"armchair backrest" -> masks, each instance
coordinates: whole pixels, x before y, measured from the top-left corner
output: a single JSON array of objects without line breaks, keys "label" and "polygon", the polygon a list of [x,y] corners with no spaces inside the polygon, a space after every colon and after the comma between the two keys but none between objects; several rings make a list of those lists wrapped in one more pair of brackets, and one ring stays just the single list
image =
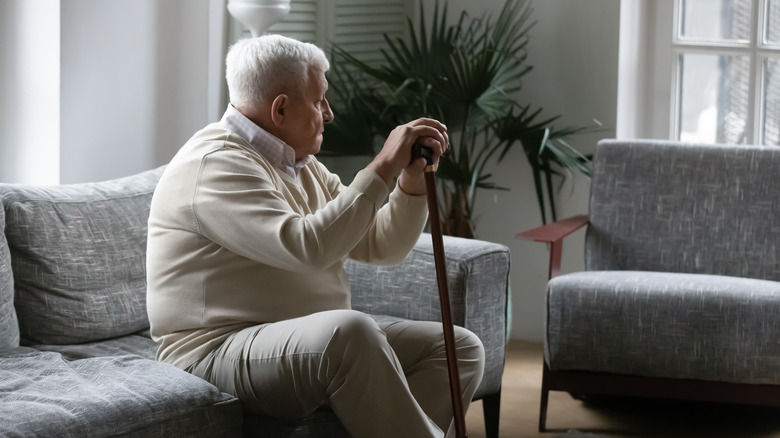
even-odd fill
[{"label": "armchair backrest", "polygon": [[599,143],[594,157],[589,210],[590,223],[586,239],[585,262],[587,270],[631,270],[712,274],[780,281],[780,148],[769,146],[712,145],[640,140],[630,141],[604,140]]}]

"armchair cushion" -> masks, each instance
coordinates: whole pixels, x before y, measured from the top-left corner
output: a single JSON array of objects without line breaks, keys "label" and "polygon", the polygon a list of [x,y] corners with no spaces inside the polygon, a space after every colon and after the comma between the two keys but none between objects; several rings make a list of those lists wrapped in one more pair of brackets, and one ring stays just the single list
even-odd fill
[{"label": "armchair cushion", "polygon": [[780,345],[777,341],[777,329],[780,325],[780,282],[712,275],[627,271],[589,271],[563,275],[552,279],[548,284],[547,305],[546,360],[551,370],[583,370],[656,377],[664,377],[758,384],[780,384]]},{"label": "armchair cushion", "polygon": [[587,232],[585,270],[631,270],[712,274],[780,281],[780,227],[774,219],[780,216],[780,148],[750,145],[699,145],[662,141],[642,141],[602,140],[595,154],[589,211],[590,225]]},{"label": "armchair cushion", "polygon": [[15,303],[22,339],[30,343],[53,344],[73,344],[106,339],[133,333],[148,327],[145,303],[145,254],[148,214],[151,196],[162,169],[156,169],[121,179],[99,183],[42,187],[17,185],[12,190],[4,191],[1,199],[5,212],[6,234],[11,255],[16,294]]}]

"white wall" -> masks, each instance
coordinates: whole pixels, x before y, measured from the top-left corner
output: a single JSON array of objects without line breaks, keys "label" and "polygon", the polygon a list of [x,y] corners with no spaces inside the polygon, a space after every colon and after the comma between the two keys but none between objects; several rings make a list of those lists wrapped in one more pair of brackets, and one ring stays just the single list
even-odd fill
[{"label": "white wall", "polygon": [[208,122],[210,4],[216,0],[3,0],[0,5],[0,55],[3,60],[0,69],[0,112],[3,122],[0,126],[0,182],[67,183],[102,180],[128,175],[166,163],[189,137]]},{"label": "white wall", "polygon": [[[532,3],[534,9],[533,18],[537,23],[531,32],[528,63],[535,68],[525,78],[519,101],[543,109],[543,116],[562,115],[560,126],[593,125],[592,119],[598,119],[605,127],[601,132],[573,137],[571,143],[583,152],[592,152],[598,139],[615,137],[617,93],[619,17],[620,0],[537,0]],[[511,338],[541,342],[543,335],[544,298],[549,254],[544,244],[518,240],[514,236],[519,232],[541,225],[530,169],[520,148],[509,155],[501,165],[492,169],[498,184],[511,189],[507,192],[480,192],[476,208],[480,215],[477,225],[477,238],[509,245],[512,255],[511,281],[513,306]],[[566,183],[559,197],[559,218],[587,212],[588,179],[580,176]],[[564,241],[563,273],[583,269],[584,230]],[[465,10],[472,14],[481,15],[483,10],[496,15],[504,4],[503,0],[449,0],[450,18],[454,20],[456,11]]]},{"label": "white wall", "polygon": [[132,174],[167,162],[184,142],[207,122],[208,24],[208,0],[170,0],[162,2],[153,0],[67,0],[62,3],[62,93],[61,182],[66,183],[101,180]]},{"label": "white wall", "polygon": [[59,89],[60,83],[59,0],[2,0],[0,4],[0,76],[0,182],[55,184],[59,181]]}]

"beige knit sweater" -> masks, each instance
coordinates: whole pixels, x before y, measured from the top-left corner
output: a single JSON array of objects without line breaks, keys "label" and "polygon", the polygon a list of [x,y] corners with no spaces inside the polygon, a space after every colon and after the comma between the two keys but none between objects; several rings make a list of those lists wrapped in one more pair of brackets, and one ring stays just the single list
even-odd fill
[{"label": "beige knit sweater", "polygon": [[427,217],[426,196],[409,196],[399,189],[393,190],[387,203],[388,187],[377,174],[369,170],[360,171],[348,187],[316,160],[309,162],[295,178],[277,170],[249,144],[217,122],[198,132],[180,150],[165,170],[152,199],[147,250],[147,304],[153,339],[160,344],[157,358],[184,369],[218,346],[232,333],[248,326],[298,317],[320,311],[350,308],[350,286],[342,264],[346,257],[377,264],[401,262],[416,242]]}]

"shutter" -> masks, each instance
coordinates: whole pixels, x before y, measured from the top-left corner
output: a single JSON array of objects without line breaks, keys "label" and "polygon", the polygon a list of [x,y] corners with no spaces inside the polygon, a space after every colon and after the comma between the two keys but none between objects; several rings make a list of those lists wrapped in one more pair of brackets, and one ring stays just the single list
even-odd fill
[{"label": "shutter", "polygon": [[[322,27],[318,19],[321,13],[318,13],[318,6],[316,0],[292,0],[290,6],[290,10],[289,14],[285,16],[283,20],[275,24],[268,29],[268,32],[282,35],[306,42],[314,43],[320,45],[318,34],[318,30]],[[319,3],[331,3],[321,1]]]},{"label": "shutter", "polygon": [[379,50],[387,47],[383,34],[388,35],[393,41],[397,38],[405,38],[407,34],[407,17],[411,16],[412,0],[385,0],[379,1],[357,0],[336,0],[331,33],[333,41],[355,57],[371,65],[378,65],[384,58]]},{"label": "shutter", "polygon": [[[412,16],[414,0],[291,0],[290,12],[285,18],[268,29],[268,33],[275,33],[317,44],[327,52],[333,42],[341,46],[354,56],[372,65],[376,65],[383,59],[380,50],[387,47],[383,35],[387,34],[391,39],[407,37],[407,17]],[[249,30],[235,20],[231,19],[231,41],[251,37]]]}]

